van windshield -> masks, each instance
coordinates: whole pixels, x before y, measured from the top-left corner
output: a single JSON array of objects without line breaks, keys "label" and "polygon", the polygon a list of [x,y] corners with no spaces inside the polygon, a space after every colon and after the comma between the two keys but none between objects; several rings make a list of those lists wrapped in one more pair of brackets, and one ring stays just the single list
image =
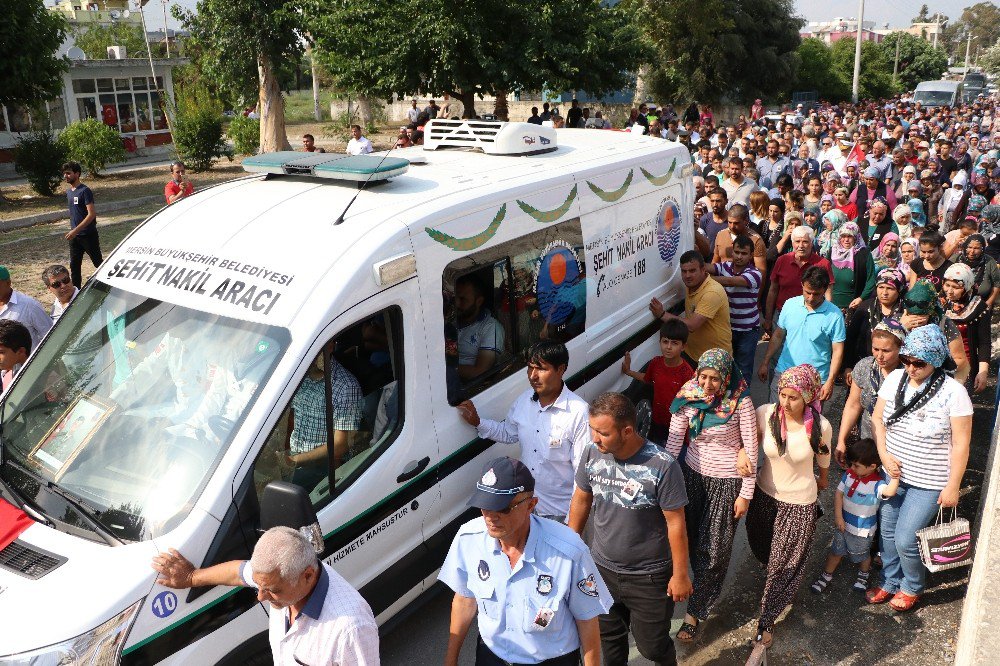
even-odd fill
[{"label": "van windshield", "polygon": [[58,495],[86,518],[72,521],[61,515],[46,516],[55,521],[127,542],[153,538],[175,527],[190,511],[235,432],[288,344],[287,330],[208,314],[133,294],[96,281],[80,294],[25,368],[2,408],[3,482],[38,508],[57,506],[48,495]]},{"label": "van windshield", "polygon": [[918,102],[926,106],[944,106],[953,104],[954,92],[941,90],[923,90],[915,92],[913,102]]}]

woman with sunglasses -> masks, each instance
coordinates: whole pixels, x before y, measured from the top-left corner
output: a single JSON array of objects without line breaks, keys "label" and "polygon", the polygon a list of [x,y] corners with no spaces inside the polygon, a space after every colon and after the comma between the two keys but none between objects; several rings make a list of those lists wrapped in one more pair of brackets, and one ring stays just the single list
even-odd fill
[{"label": "woman with sunglasses", "polygon": [[926,278],[920,278],[909,287],[903,299],[903,313],[899,320],[908,331],[930,324],[935,324],[940,328],[947,342],[950,356],[953,362],[953,375],[957,381],[964,384],[969,375],[970,367],[961,334],[953,321],[944,315],[944,309],[938,289]]},{"label": "woman with sunglasses", "polygon": [[721,591],[729,564],[738,521],[746,513],[754,493],[755,473],[745,477],[738,472],[737,463],[741,451],[745,451],[747,459],[756,463],[758,442],[757,421],[753,404],[748,394],[748,385],[730,353],[717,348],[708,350],[700,357],[695,377],[683,385],[670,406],[672,417],[665,448],[675,458],[679,458],[684,442],[689,441],[684,470],[688,502],[685,509],[694,585],[683,624],[677,634],[678,641],[689,642],[696,637],[700,622],[706,620]]},{"label": "woman with sunglasses", "polygon": [[981,298],[975,288],[975,276],[971,268],[964,264],[953,264],[946,273],[943,285],[943,291],[946,298],[945,314],[957,327],[961,335],[964,348],[968,356],[970,367],[976,370],[972,385],[973,393],[978,393],[985,389],[987,380],[991,350],[990,321],[990,308],[985,299]]},{"label": "woman with sunglasses", "polygon": [[[829,485],[828,474],[831,454],[832,428],[828,420],[820,414],[819,392],[822,386],[820,375],[813,366],[804,364],[784,370],[778,381],[779,395],[777,404],[763,405],[756,410],[758,438],[765,454],[757,476],[757,486],[747,514],[746,527],[750,547],[755,557],[766,566],[767,576],[762,596],[756,641],[766,647],[770,645],[776,618],[793,600],[802,582],[815,534],[818,492]],[[818,479],[813,470],[817,464],[819,469]]]},{"label": "woman with sunglasses", "polygon": [[884,468],[891,476],[901,478],[898,493],[883,503],[879,509],[880,549],[883,565],[878,586],[868,591],[866,598],[872,604],[888,603],[897,612],[911,611],[924,590],[927,572],[919,557],[916,531],[929,524],[940,509],[957,506],[962,477],[968,461],[973,407],[965,388],[945,373],[949,361],[947,341],[939,326],[927,325],[914,329],[908,335],[899,355],[905,369],[897,369],[888,375],[879,390],[872,417],[876,441]]}]

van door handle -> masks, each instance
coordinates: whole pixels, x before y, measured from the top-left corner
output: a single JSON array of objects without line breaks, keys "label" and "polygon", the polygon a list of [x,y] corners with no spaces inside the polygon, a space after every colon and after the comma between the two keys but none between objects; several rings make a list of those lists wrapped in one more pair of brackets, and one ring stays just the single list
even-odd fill
[{"label": "van door handle", "polygon": [[430,464],[430,457],[425,457],[418,461],[412,461],[408,463],[401,474],[397,476],[397,483],[402,483],[411,479],[418,475]]}]

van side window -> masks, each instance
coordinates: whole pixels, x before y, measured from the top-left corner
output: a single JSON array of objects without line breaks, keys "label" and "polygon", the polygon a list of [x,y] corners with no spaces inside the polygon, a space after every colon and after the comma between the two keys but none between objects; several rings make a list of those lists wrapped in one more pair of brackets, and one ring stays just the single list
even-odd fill
[{"label": "van side window", "polygon": [[445,268],[443,276],[445,356],[449,403],[456,404],[524,367],[523,354],[534,343],[543,339],[567,341],[584,331],[586,316],[586,278],[581,225],[578,217],[453,261]]},{"label": "van side window", "polygon": [[[343,488],[352,483],[397,436],[403,421],[402,317],[400,309],[394,306],[354,324],[338,333],[313,360],[254,464],[254,484],[258,494],[273,480],[289,481],[305,487],[317,509],[326,504]],[[335,467],[333,493],[329,477],[329,456],[332,449]],[[326,422],[328,414],[332,416],[329,429]]]}]

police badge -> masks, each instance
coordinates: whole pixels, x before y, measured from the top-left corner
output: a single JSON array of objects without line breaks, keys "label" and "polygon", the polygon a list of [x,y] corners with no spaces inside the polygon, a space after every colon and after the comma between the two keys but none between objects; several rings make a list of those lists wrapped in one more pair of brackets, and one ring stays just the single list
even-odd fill
[{"label": "police badge", "polygon": [[548,575],[539,575],[537,578],[536,590],[543,595],[548,595],[552,590],[552,576]]},{"label": "police badge", "polygon": [[490,572],[489,567],[485,560],[480,560],[477,571],[480,580],[485,581],[490,578]]}]

